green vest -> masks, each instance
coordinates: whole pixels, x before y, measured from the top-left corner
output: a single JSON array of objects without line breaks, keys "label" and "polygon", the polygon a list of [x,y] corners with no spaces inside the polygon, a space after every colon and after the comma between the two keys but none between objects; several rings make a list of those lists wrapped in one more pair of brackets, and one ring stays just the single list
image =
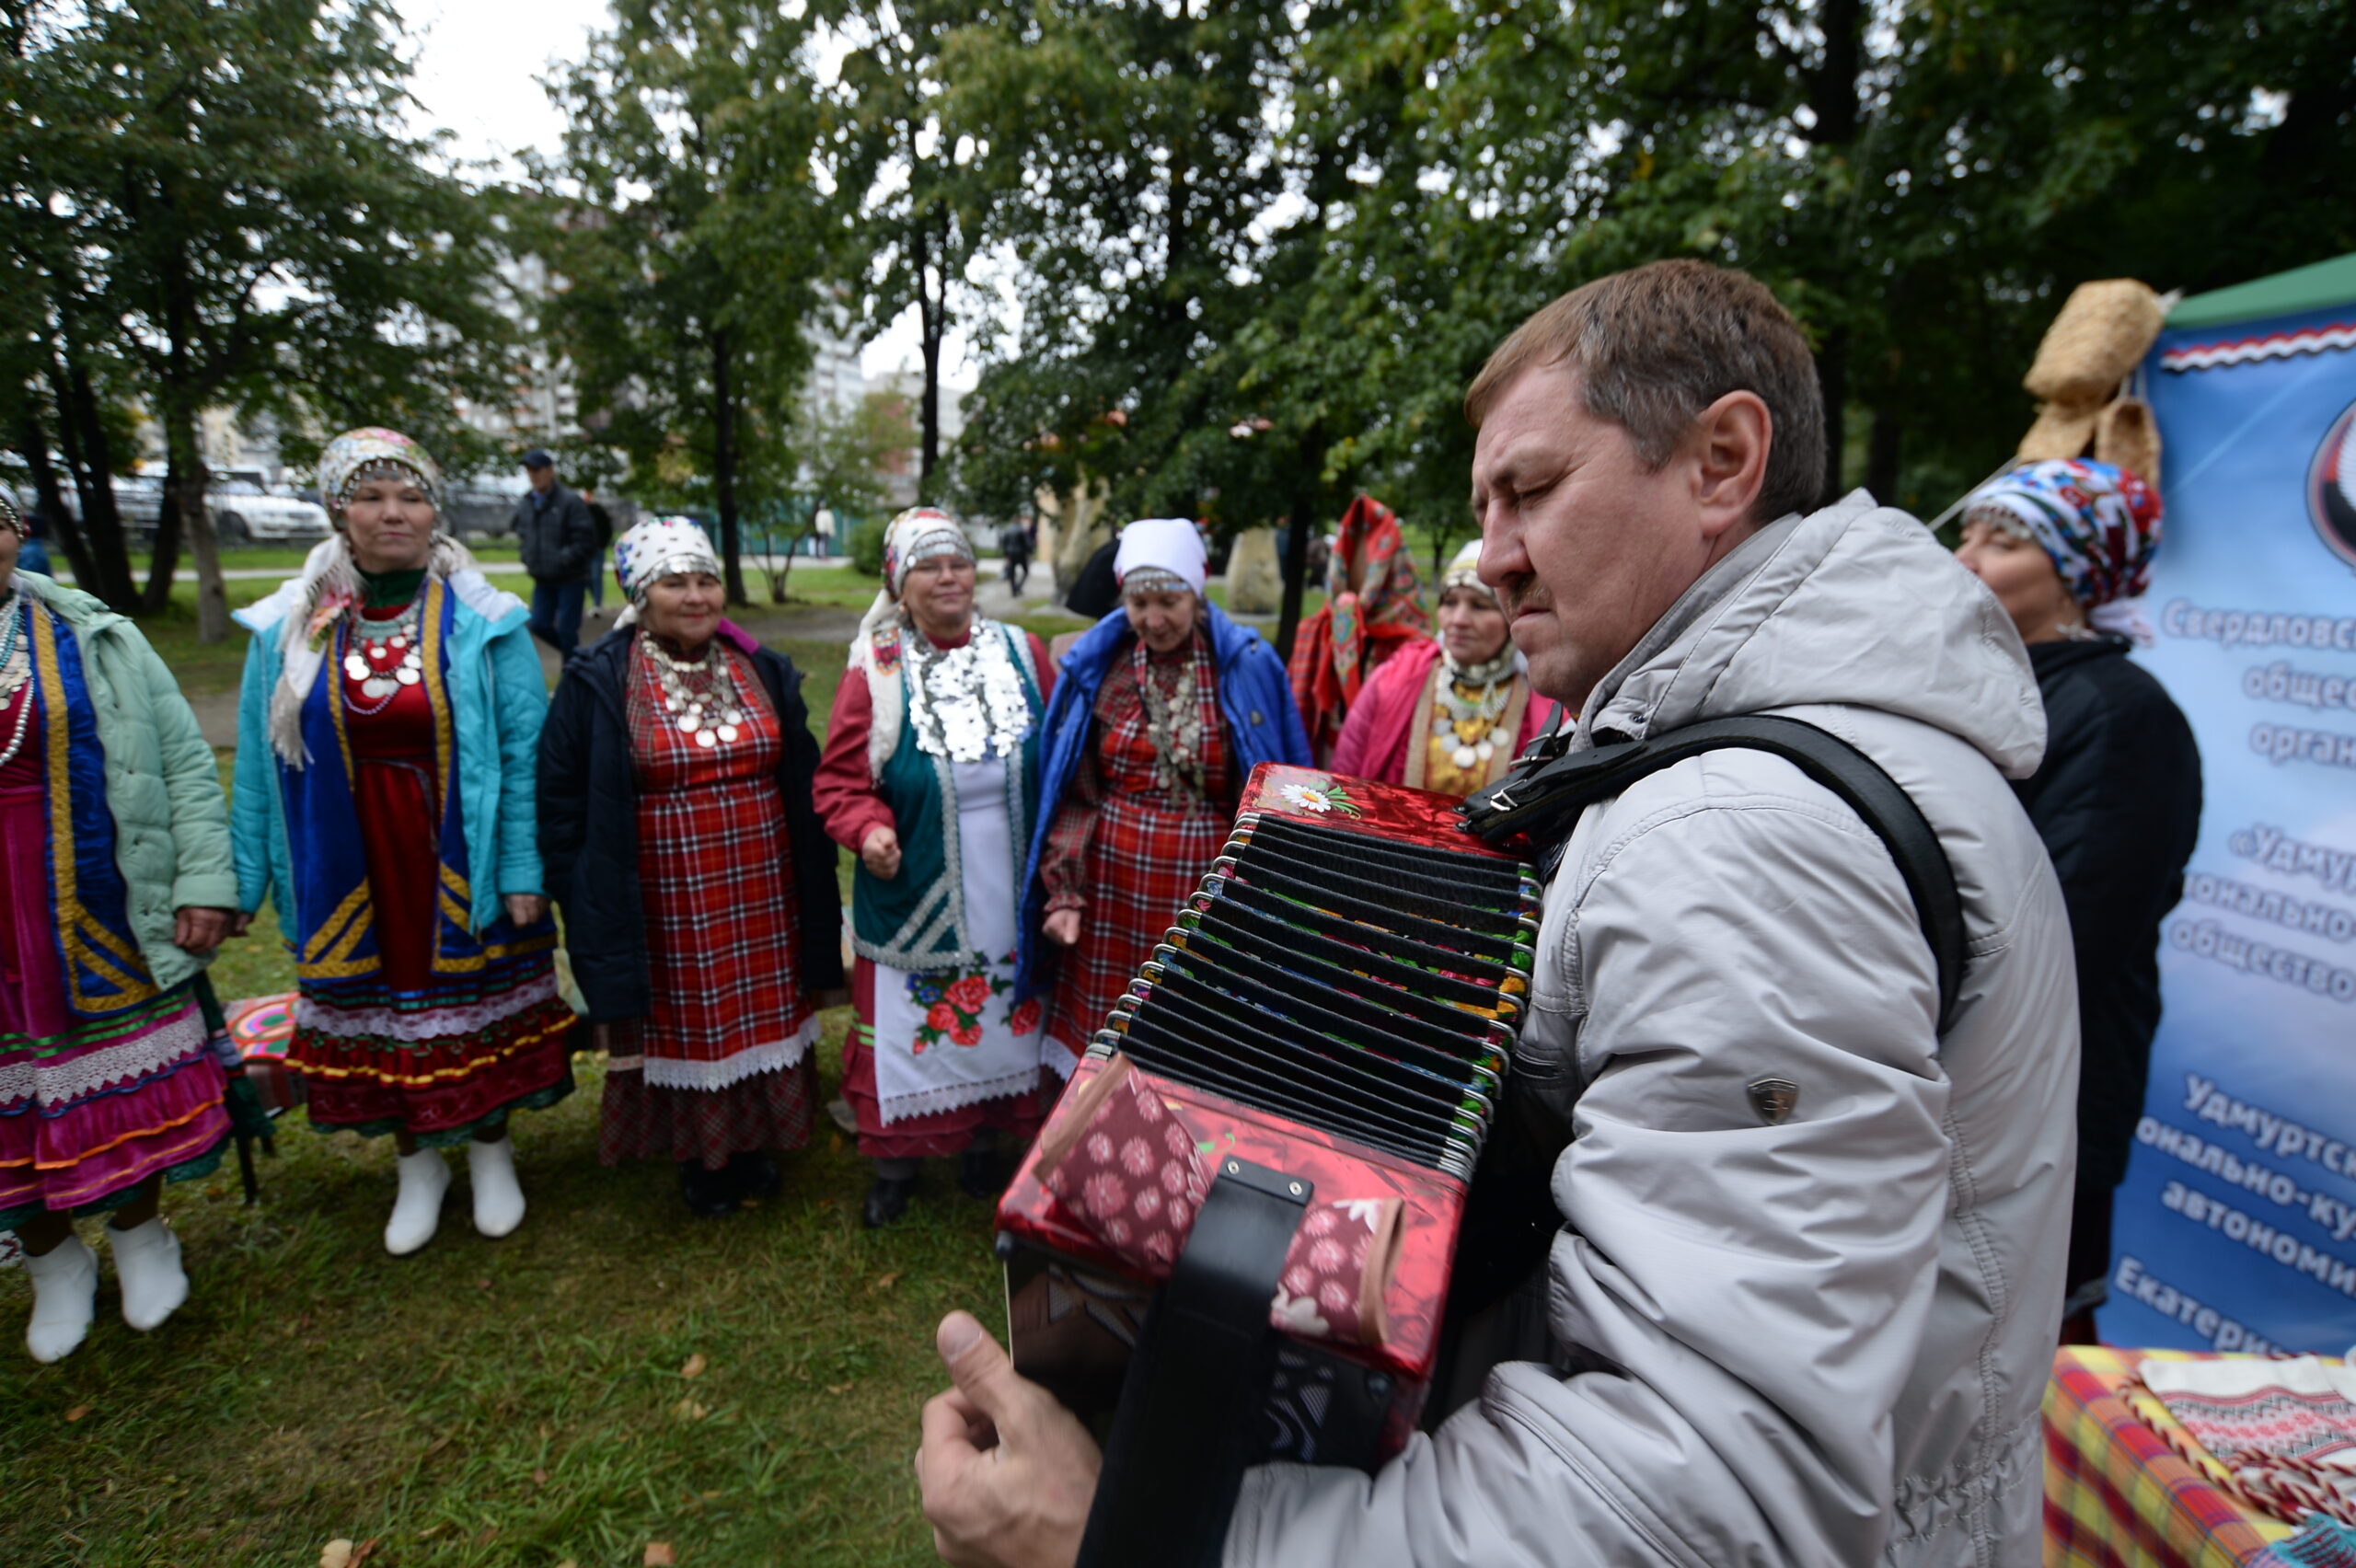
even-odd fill
[{"label": "green vest", "polygon": [[[949,758],[927,755],[918,745],[915,724],[904,721],[896,745],[877,780],[877,793],[893,813],[903,859],[895,877],[879,880],[859,860],[853,871],[853,949],[873,963],[906,971],[924,971],[1005,956],[976,953],[967,933],[954,779]],[[1000,760],[1004,765],[1012,861],[1006,870],[1007,897],[1018,901],[1037,803],[1041,697],[1022,630],[992,622],[976,625],[975,635],[1003,636],[1034,713],[1034,722],[1015,753]],[[901,689],[892,695],[907,712],[909,672],[905,662],[896,675]]]}]

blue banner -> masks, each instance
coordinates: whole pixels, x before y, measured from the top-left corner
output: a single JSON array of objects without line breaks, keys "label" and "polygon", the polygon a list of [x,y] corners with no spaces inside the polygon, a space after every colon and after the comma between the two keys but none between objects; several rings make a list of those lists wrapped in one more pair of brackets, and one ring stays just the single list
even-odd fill
[{"label": "blue banner", "polygon": [[2135,1147],[2115,1205],[2110,1297],[2096,1320],[2103,1338],[2116,1343],[2198,1349],[2346,1353],[2356,1341],[2356,300],[2296,316],[2163,332],[2142,373],[2164,440],[2165,533],[2146,605],[2157,640],[2142,657],[2189,718],[2201,749],[2206,804],[2184,900],[2162,926],[2163,1017]]}]

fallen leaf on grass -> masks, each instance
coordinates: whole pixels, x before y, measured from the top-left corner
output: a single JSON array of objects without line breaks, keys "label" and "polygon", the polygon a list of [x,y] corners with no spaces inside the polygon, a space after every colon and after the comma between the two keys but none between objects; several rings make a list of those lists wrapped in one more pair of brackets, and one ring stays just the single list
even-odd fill
[{"label": "fallen leaf on grass", "polygon": [[700,1376],[706,1369],[708,1365],[706,1357],[700,1353],[694,1353],[688,1357],[681,1368],[681,1377],[687,1378],[694,1378]]},{"label": "fallen leaf on grass", "polygon": [[693,1399],[682,1399],[673,1409],[674,1416],[683,1421],[702,1421],[708,1413],[706,1408]]},{"label": "fallen leaf on grass", "polygon": [[338,1538],[328,1542],[322,1551],[319,1559],[319,1568],[350,1568],[355,1545],[350,1539]]},{"label": "fallen leaf on grass", "polygon": [[676,1568],[677,1558],[673,1547],[669,1542],[655,1541],[648,1543],[643,1555],[643,1568]]},{"label": "fallen leaf on grass", "polygon": [[854,1387],[854,1383],[846,1382],[838,1385],[828,1385],[825,1390],[830,1395],[838,1396],[848,1392]]},{"label": "fallen leaf on grass", "polygon": [[78,1423],[91,1412],[91,1408],[87,1403],[75,1405],[64,1412],[63,1419],[69,1424]]},{"label": "fallen leaf on grass", "polygon": [[545,1487],[549,1479],[549,1472],[543,1468],[539,1468],[533,1470],[531,1478],[537,1487]]},{"label": "fallen leaf on grass", "polygon": [[492,1281],[487,1277],[477,1281],[477,1289],[488,1292],[492,1286]]},{"label": "fallen leaf on grass", "polygon": [[363,1564],[374,1554],[379,1543],[378,1538],[371,1538],[359,1544],[352,1553],[349,1561],[348,1568],[363,1568]]},{"label": "fallen leaf on grass", "polygon": [[475,1544],[479,1547],[489,1546],[500,1530],[496,1525],[486,1526],[476,1539]]},{"label": "fallen leaf on grass", "polygon": [[868,1286],[869,1294],[891,1289],[900,1276],[898,1271],[882,1274]]}]

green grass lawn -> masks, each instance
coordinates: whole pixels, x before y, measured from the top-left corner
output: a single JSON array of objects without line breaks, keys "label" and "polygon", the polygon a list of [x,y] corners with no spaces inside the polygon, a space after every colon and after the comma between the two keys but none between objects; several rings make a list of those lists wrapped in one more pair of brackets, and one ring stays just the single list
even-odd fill
[{"label": "green grass lawn", "polygon": [[[925,1563],[933,1560],[909,1472],[919,1405],[944,1383],[930,1348],[931,1326],[953,1306],[998,1320],[1003,1301],[987,1205],[956,1193],[951,1170],[934,1170],[907,1220],[880,1234],[859,1228],[868,1167],[822,1116],[813,1147],[786,1159],[787,1188],[776,1202],[722,1221],[690,1220],[667,1164],[598,1165],[599,1058],[577,1058],[580,1091],[553,1111],[517,1118],[515,1137],[531,1214],[516,1235],[493,1244],[472,1233],[465,1181],[456,1182],[436,1241],[416,1257],[389,1259],[380,1240],[395,1186],[390,1142],[312,1132],[297,1112],[281,1123],[278,1159],[261,1161],[262,1202],[243,1206],[234,1167],[169,1191],[165,1208],[184,1243],[193,1287],[189,1304],[152,1336],[124,1327],[110,1262],[90,1340],[64,1364],[38,1368],[19,1349],[30,1289],[21,1271],[0,1271],[0,1467],[13,1485],[0,1521],[0,1563],[9,1568],[311,1568],[329,1539],[376,1540],[372,1568],[638,1568],[651,1541],[670,1543],[682,1568]],[[822,730],[846,663],[840,640],[791,635],[795,607],[863,608],[873,583],[844,569],[796,569],[789,608],[746,614],[805,673],[804,698]],[[186,584],[169,612],[142,625],[191,692],[234,688],[246,639],[199,646]],[[225,999],[290,990],[293,969],[269,910],[213,970]],[[825,1094],[834,1093],[848,1009],[833,1011],[817,1054]],[[1079,618],[1053,611],[1018,618],[1044,637],[1081,628]],[[232,605],[252,602],[271,582],[231,582]]]},{"label": "green grass lawn", "polygon": [[[433,1245],[408,1260],[387,1258],[379,1239],[394,1186],[390,1144],[282,1124],[279,1159],[262,1161],[263,1202],[241,1207],[233,1170],[167,1195],[194,1286],[187,1307],[152,1336],[124,1327],[110,1267],[90,1341],[63,1364],[38,1368],[15,1347],[0,1360],[0,1466],[13,1484],[0,1524],[0,1560],[15,1568],[313,1564],[329,1539],[378,1539],[374,1564],[638,1566],[650,1541],[671,1542],[681,1564],[912,1564],[931,1561],[909,1470],[919,1405],[941,1382],[929,1336],[941,1313],[961,1304],[995,1317],[999,1293],[987,1210],[938,1171],[902,1226],[871,1234],[856,1219],[867,1169],[823,1119],[814,1147],[786,1160],[786,1189],[774,1203],[717,1222],[688,1219],[667,1165],[601,1168],[595,1158],[601,1066],[583,1058],[580,1092],[553,1111],[517,1118],[515,1136],[531,1213],[516,1235],[494,1244],[473,1234],[461,1180]],[[0,1272],[0,1319],[17,1335],[30,1296],[20,1271]],[[837,1015],[820,1060],[832,1064],[844,1019]]]},{"label": "green grass lawn", "polygon": [[[432,1247],[409,1260],[387,1257],[380,1238],[394,1187],[390,1142],[312,1132],[298,1112],[281,1121],[278,1159],[261,1160],[262,1203],[243,1206],[233,1164],[166,1197],[193,1279],[191,1302],[155,1335],[124,1328],[110,1269],[90,1341],[64,1363],[39,1368],[16,1348],[30,1294],[20,1271],[0,1272],[0,1469],[15,1484],[0,1522],[0,1561],[13,1568],[310,1567],[329,1539],[378,1540],[372,1564],[638,1566],[650,1541],[671,1543],[681,1564],[898,1564],[932,1561],[908,1469],[919,1406],[942,1382],[930,1348],[931,1324],[955,1305],[995,1315],[1000,1294],[987,1210],[935,1170],[909,1218],[885,1233],[864,1232],[856,1216],[869,1169],[822,1115],[813,1147],[786,1159],[787,1188],[775,1202],[717,1222],[687,1218],[667,1164],[604,1168],[595,1160],[602,1065],[585,1053],[575,1061],[581,1090],[554,1111],[518,1117],[514,1134],[532,1213],[514,1238],[489,1243],[472,1233],[462,1181]],[[213,971],[226,998],[289,988],[292,969],[268,910]],[[816,644],[792,648],[822,712],[840,672]],[[847,1009],[832,1011],[817,1055],[826,1094],[833,1093]]]},{"label": "green grass lawn", "polygon": [[[575,1061],[581,1090],[555,1110],[517,1117],[514,1135],[531,1212],[521,1231],[495,1244],[474,1235],[460,1179],[433,1244],[410,1259],[387,1258],[380,1236],[395,1186],[389,1140],[314,1133],[298,1112],[281,1121],[278,1159],[260,1160],[262,1203],[244,1207],[233,1163],[166,1196],[193,1280],[189,1305],[152,1336],[124,1327],[110,1263],[90,1341],[61,1365],[37,1367],[20,1350],[30,1290],[21,1270],[0,1274],[0,1465],[13,1493],[0,1518],[0,1562],[14,1568],[311,1568],[329,1539],[376,1540],[377,1567],[638,1568],[651,1541],[669,1542],[680,1565],[918,1564],[933,1561],[909,1471],[919,1405],[941,1385],[930,1328],[953,1306],[997,1317],[1002,1298],[987,1205],[956,1193],[951,1170],[937,1169],[902,1225],[871,1234],[857,1220],[869,1168],[822,1114],[813,1147],[784,1160],[787,1188],[773,1203],[718,1222],[687,1217],[667,1163],[604,1168],[595,1159],[603,1066],[586,1054]],[[293,972],[270,910],[213,970],[225,998],[290,989]],[[781,640],[822,719],[841,676],[842,649],[831,641]],[[848,1009],[830,1011],[817,1056],[826,1095],[835,1089]]]}]

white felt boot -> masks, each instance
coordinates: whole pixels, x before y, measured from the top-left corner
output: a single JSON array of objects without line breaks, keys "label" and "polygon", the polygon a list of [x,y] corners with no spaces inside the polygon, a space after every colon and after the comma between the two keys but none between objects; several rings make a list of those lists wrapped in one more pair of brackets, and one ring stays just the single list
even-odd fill
[{"label": "white felt boot", "polygon": [[123,1320],[135,1331],[149,1332],[162,1324],[185,1301],[189,1287],[179,1240],[157,1216],[129,1229],[107,1228],[121,1286]]},{"label": "white felt boot", "polygon": [[94,1318],[98,1266],[97,1258],[77,1236],[71,1236],[43,1256],[26,1255],[24,1264],[32,1280],[35,1294],[34,1306],[27,1333],[28,1349],[38,1363],[54,1363],[72,1352],[82,1343]]},{"label": "white felt boot", "polygon": [[398,1196],[385,1232],[386,1249],[394,1256],[408,1255],[425,1246],[434,1236],[444,1198],[452,1179],[445,1157],[438,1149],[422,1148],[415,1153],[397,1158],[399,1183]]},{"label": "white felt boot", "polygon": [[525,1213],[525,1201],[515,1174],[512,1139],[503,1136],[496,1142],[471,1141],[468,1147],[474,1219],[479,1233],[494,1239],[511,1234],[520,1224]]}]

